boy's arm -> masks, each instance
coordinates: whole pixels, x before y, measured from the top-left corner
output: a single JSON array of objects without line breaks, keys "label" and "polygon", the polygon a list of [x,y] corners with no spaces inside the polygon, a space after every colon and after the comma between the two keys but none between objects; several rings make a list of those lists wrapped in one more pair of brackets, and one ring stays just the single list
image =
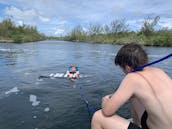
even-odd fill
[{"label": "boy's arm", "polygon": [[80,73],[78,67],[76,67],[76,74],[79,75]]},{"label": "boy's arm", "polygon": [[68,67],[66,73],[68,75],[70,75],[70,67]]},{"label": "boy's arm", "polygon": [[110,116],[114,115],[114,114],[124,103],[130,99],[130,98],[134,93],[136,88],[135,85],[136,85],[134,80],[133,77],[136,77],[132,75],[134,74],[127,74],[126,76],[121,83],[118,89],[111,97],[107,96],[105,96],[102,100],[102,111],[105,116]]},{"label": "boy's arm", "polygon": [[76,74],[79,75],[79,71],[76,71]]},{"label": "boy's arm", "polygon": [[66,72],[67,75],[70,75],[70,73],[68,69]]}]

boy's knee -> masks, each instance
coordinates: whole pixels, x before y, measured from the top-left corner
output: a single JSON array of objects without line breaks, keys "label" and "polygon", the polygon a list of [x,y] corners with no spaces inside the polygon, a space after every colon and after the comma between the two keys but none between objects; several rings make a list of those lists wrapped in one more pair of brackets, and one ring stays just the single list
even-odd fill
[{"label": "boy's knee", "polygon": [[98,111],[95,112],[92,117],[91,123],[91,127],[92,129],[96,128],[97,124],[98,126],[100,122],[99,123],[100,116],[101,114],[99,113],[101,113],[99,109]]},{"label": "boy's knee", "polygon": [[100,121],[98,120],[101,119],[102,113],[102,112],[103,111],[100,110],[96,111],[93,115],[92,119],[92,123]]}]

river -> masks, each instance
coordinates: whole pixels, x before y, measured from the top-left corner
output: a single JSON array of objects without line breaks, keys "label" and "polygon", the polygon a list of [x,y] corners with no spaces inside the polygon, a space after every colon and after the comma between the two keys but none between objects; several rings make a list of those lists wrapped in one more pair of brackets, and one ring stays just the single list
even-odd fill
[{"label": "river", "polygon": [[[121,45],[101,44],[80,43],[61,41],[40,41],[42,42],[20,44],[6,43],[1,43],[0,46],[0,120],[0,129],[90,129],[90,120],[87,108],[81,96],[81,92],[80,88],[82,87],[82,92],[88,101],[90,105],[96,109],[100,109],[101,99],[104,95],[111,93],[117,88],[124,76],[119,67],[114,65],[114,58]],[[150,62],[161,58],[172,52],[172,48],[160,47],[145,47],[149,57]],[[79,79],[74,82],[65,77],[64,74],[67,68],[71,64],[76,64],[79,68],[81,75]],[[153,66],[163,68],[172,78],[172,58],[168,59]],[[117,113],[126,118],[130,118],[129,105],[127,102]],[[40,75],[48,76],[55,75],[55,77],[38,79]]]}]

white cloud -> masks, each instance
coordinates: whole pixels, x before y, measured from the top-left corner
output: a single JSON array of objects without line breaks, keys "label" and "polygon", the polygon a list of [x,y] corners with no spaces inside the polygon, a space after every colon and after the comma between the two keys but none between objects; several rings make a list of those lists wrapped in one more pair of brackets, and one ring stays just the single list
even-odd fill
[{"label": "white cloud", "polygon": [[141,29],[141,27],[143,24],[144,19],[131,19],[133,20],[128,20],[127,23],[129,25],[129,29],[132,30],[136,31]]},{"label": "white cloud", "polygon": [[84,27],[83,26],[83,31],[88,32],[88,29]]},{"label": "white cloud", "polygon": [[[166,0],[165,2],[161,0],[152,0],[154,1],[147,0],[143,0],[138,2],[138,0],[120,0],[122,1],[114,0],[105,0],[107,1],[101,0],[0,0],[0,4],[1,3],[6,6],[5,15],[11,16],[17,20],[23,20],[26,24],[26,21],[30,22],[35,24],[40,31],[46,29],[45,33],[50,32],[47,30],[52,30],[51,33],[53,34],[63,33],[62,30],[68,30],[73,27],[77,25],[85,26],[90,23],[110,24],[111,20],[121,19],[125,18],[128,22],[130,26],[128,26],[135,29],[133,30],[139,29],[142,24],[138,21],[143,18],[142,22],[147,16],[155,17],[156,16],[160,16],[160,18],[172,18],[172,13],[171,15],[172,10],[171,6],[172,4],[171,0]],[[171,20],[164,23],[160,23],[160,26],[171,27],[172,22]],[[54,27],[60,29],[56,31],[51,29]]]},{"label": "white cloud", "polygon": [[42,22],[46,22],[45,23],[50,21],[50,19],[42,16],[39,16],[39,18]]},{"label": "white cloud", "polygon": [[63,25],[67,24],[67,21],[63,20],[57,20],[56,24],[60,26],[61,25]]},{"label": "white cloud", "polygon": [[63,29],[56,29],[54,33],[56,35],[63,35],[65,30]]},{"label": "white cloud", "polygon": [[28,0],[10,0],[8,1],[0,0],[1,3],[9,5],[12,5],[25,10],[28,10],[32,8],[33,10],[39,13],[39,15],[50,18],[51,19],[55,17],[62,18],[66,20],[73,19],[77,19],[82,20],[82,22],[86,20],[88,21],[92,21],[93,20],[98,21],[103,19],[112,17],[115,18],[127,18],[136,17],[143,18],[148,15],[171,15],[171,11],[172,11],[171,7],[172,3],[170,0],[165,1],[165,2],[161,0],[156,0],[151,1],[147,0],[143,0],[138,2],[138,0],[131,0],[133,1],[127,0],[118,1],[116,0],[107,0],[106,2],[103,0],[89,0],[85,1],[81,0]]},{"label": "white cloud", "polygon": [[160,19],[160,22],[158,24],[163,28],[167,28],[172,29],[172,18],[164,18]]},{"label": "white cloud", "polygon": [[34,9],[26,9],[28,10],[21,9],[13,6],[9,6],[11,7],[8,7],[4,10],[5,14],[6,15],[12,17],[13,19],[20,20],[18,21],[22,24],[24,24],[20,22],[30,23],[34,21],[37,21],[38,19],[42,22],[45,23],[50,22],[50,19],[46,17],[39,15],[39,13]]},{"label": "white cloud", "polygon": [[19,26],[22,26],[24,24],[23,21],[19,20],[18,23]]},{"label": "white cloud", "polygon": [[165,23],[161,24],[158,24],[164,28],[167,28],[172,29],[172,23]]},{"label": "white cloud", "polygon": [[33,20],[36,16],[37,18],[37,14],[35,10],[33,9],[28,10],[24,10],[17,8],[13,6],[9,7],[8,6],[5,10],[5,14],[14,18],[18,19],[29,20]]}]

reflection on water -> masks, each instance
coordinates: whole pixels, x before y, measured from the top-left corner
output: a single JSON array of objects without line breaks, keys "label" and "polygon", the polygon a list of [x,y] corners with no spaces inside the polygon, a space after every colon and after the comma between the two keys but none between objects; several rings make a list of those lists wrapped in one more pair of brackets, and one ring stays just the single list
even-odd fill
[{"label": "reflection on water", "polygon": [[[114,65],[114,57],[121,46],[114,45],[79,43],[66,42],[62,41],[43,41],[43,42],[20,44],[9,44],[11,43],[0,44],[0,67],[1,65],[0,74],[0,115],[1,113],[0,122],[0,129],[78,129],[86,129],[90,128],[89,115],[85,104],[80,95],[79,87],[81,87],[89,102],[95,109],[99,109],[101,104],[101,98],[105,95],[110,93],[117,88],[124,75],[120,69]],[[145,47],[148,53],[150,62],[156,60],[172,52],[172,48],[149,47]],[[72,81],[65,77],[66,68],[72,63],[78,66],[82,76],[77,81]],[[172,69],[171,64],[172,60],[171,58],[154,65],[161,68],[163,68],[172,78]],[[129,108],[129,104],[125,104],[117,113],[127,118],[130,118]],[[41,76],[49,76],[46,78],[38,78]]]}]

